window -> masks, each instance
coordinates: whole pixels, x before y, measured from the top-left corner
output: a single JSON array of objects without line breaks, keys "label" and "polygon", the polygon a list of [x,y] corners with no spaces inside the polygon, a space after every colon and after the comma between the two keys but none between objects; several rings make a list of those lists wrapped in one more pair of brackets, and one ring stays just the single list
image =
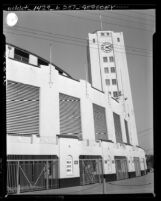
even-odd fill
[{"label": "window", "polygon": [[116,142],[120,142],[119,143],[123,142],[122,139],[122,134],[121,125],[120,116],[117,114],[113,112],[114,124],[115,130]]},{"label": "window", "polygon": [[47,65],[49,64],[45,61],[39,58],[38,59],[38,66],[43,65],[49,66]]},{"label": "window", "polygon": [[93,104],[93,108],[94,124],[95,132],[96,140],[102,139],[106,139],[104,140],[108,139],[107,134],[106,118],[105,112],[105,108],[95,104]]},{"label": "window", "polygon": [[114,57],[112,56],[110,56],[109,59],[110,62],[114,62]]},{"label": "window", "polygon": [[114,90],[113,95],[115,98],[119,96],[118,95],[117,91],[115,91]]},{"label": "window", "polygon": [[120,42],[120,38],[117,38],[117,41]]},{"label": "window", "polygon": [[109,73],[109,71],[108,67],[105,67],[104,70],[105,73]]},{"label": "window", "polygon": [[108,62],[107,57],[103,57],[103,62],[107,62],[107,60]]},{"label": "window", "polygon": [[20,50],[15,48],[15,52],[14,57],[15,59],[22,62],[27,63],[29,62],[29,54]]},{"label": "window", "polygon": [[95,39],[93,39],[93,43],[95,43]]},{"label": "window", "polygon": [[122,95],[121,91],[118,91],[118,96],[121,96]]},{"label": "window", "polygon": [[110,79],[105,79],[106,85],[110,85]]},{"label": "window", "polygon": [[130,143],[129,136],[128,124],[127,120],[124,120],[125,125],[125,129],[126,133],[127,143]]},{"label": "window", "polygon": [[111,73],[115,73],[116,71],[115,67],[111,67]]},{"label": "window", "polygon": [[101,36],[104,36],[104,34],[105,33],[101,32]]},{"label": "window", "polygon": [[116,79],[112,79],[112,84],[115,85],[117,84],[117,80]]},{"label": "window", "polygon": [[75,97],[69,96],[65,94],[60,93],[59,96],[59,103],[60,111],[59,109],[60,119],[60,134],[65,135],[73,135],[81,138],[81,132],[82,134],[81,125],[81,120],[80,103],[80,99]]},{"label": "window", "polygon": [[6,93],[6,97],[7,123],[7,133],[9,134],[24,135],[39,134],[39,87],[37,87],[21,83],[15,82],[8,80],[7,83]]},{"label": "window", "polygon": [[108,35],[106,36],[109,36],[109,32],[105,33]]}]

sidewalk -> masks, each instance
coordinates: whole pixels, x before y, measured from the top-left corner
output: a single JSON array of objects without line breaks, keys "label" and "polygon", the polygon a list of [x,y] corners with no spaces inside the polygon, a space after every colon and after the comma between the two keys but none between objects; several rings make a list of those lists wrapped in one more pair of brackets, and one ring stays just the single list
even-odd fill
[{"label": "sidewalk", "polygon": [[[149,174],[140,177],[132,178],[118,181],[108,182],[106,184],[106,194],[126,194],[135,193],[133,194],[140,193],[154,193],[154,174],[152,173],[147,173]],[[64,194],[62,195],[69,194],[103,194],[103,184],[97,183],[96,184],[81,186],[72,187],[57,189],[47,190],[41,191],[37,191],[25,193],[21,193],[20,195],[28,194],[32,195],[37,194],[50,194],[57,195]]]}]

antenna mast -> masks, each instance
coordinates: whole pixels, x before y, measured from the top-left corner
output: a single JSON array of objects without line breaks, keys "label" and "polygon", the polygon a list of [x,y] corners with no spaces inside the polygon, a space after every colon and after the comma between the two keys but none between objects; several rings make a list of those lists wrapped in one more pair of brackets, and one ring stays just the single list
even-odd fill
[{"label": "antenna mast", "polygon": [[103,29],[103,27],[101,14],[99,14],[101,26],[101,32]]}]

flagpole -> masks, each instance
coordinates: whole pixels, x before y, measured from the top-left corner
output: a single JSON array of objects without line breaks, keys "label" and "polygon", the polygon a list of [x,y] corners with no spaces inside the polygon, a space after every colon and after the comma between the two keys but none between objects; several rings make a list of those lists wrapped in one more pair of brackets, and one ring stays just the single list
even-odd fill
[{"label": "flagpole", "polygon": [[86,69],[86,64],[83,66],[85,66],[85,70],[86,82],[86,96],[88,97],[87,82],[88,78],[88,73]]}]

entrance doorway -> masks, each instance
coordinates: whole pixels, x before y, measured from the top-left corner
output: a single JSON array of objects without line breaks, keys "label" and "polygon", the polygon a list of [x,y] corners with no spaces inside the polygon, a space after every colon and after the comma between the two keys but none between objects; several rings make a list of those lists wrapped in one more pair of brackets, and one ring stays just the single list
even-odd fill
[{"label": "entrance doorway", "polygon": [[134,164],[135,168],[136,176],[141,176],[141,172],[140,163],[139,157],[134,157]]},{"label": "entrance doorway", "polygon": [[125,179],[128,178],[128,170],[127,161],[126,157],[122,156],[115,156],[115,162],[116,172],[117,180]]},{"label": "entrance doorway", "polygon": [[102,158],[98,156],[81,156],[79,157],[80,173],[80,185],[85,185],[97,183],[101,183],[103,178],[102,160]]}]

